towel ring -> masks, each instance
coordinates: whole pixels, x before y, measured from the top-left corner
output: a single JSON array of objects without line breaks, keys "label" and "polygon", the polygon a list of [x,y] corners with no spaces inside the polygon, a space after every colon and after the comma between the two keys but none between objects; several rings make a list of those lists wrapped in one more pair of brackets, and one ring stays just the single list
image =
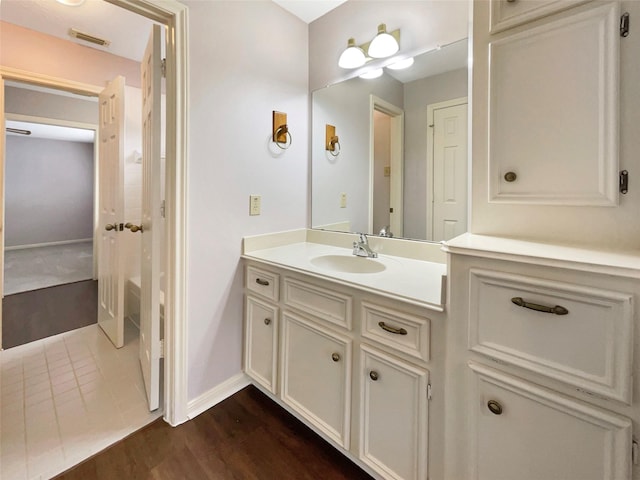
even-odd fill
[{"label": "towel ring", "polygon": [[[329,143],[330,148],[326,148],[332,156],[337,157],[338,157],[341,151],[341,147],[338,136],[334,136]],[[337,152],[336,149],[336,145],[337,145]]]},{"label": "towel ring", "polygon": [[[273,136],[274,142],[279,148],[283,150],[287,150],[291,146],[292,142],[292,136],[286,124],[280,126],[275,132]],[[280,142],[276,139],[282,134],[288,137],[288,142]]]}]

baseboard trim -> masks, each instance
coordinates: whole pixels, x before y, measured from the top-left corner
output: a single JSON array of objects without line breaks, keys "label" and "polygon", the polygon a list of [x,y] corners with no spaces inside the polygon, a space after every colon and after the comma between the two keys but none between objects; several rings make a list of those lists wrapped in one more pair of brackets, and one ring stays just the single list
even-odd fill
[{"label": "baseboard trim", "polygon": [[251,384],[251,381],[247,375],[241,372],[206,392],[188,402],[187,407],[187,417],[190,420],[236,393],[240,390]]},{"label": "baseboard trim", "polygon": [[9,246],[5,247],[5,251],[15,250],[19,250],[33,248],[52,246],[72,244],[89,242],[93,242],[93,238],[87,238],[83,239],[79,239],[51,242],[25,245]]}]

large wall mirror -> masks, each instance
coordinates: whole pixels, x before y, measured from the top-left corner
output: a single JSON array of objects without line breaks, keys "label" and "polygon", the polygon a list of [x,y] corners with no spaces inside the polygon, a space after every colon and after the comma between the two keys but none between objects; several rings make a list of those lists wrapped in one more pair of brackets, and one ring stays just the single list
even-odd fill
[{"label": "large wall mirror", "polygon": [[[384,69],[384,73],[376,79],[353,78],[313,92],[312,119],[312,228],[351,232],[364,232],[374,235],[391,232],[395,237],[434,241],[446,240],[466,231],[468,196],[467,123],[468,61],[467,38],[417,56],[412,67],[400,70]],[[327,125],[334,127],[338,142],[332,151],[326,144]]]}]

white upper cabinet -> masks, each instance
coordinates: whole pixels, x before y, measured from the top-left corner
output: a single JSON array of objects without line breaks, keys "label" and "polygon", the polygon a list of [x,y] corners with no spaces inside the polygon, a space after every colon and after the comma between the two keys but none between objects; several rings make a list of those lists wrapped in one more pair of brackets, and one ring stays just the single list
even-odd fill
[{"label": "white upper cabinet", "polygon": [[585,2],[589,0],[491,0],[491,10],[490,31],[494,33],[564,10]]},{"label": "white upper cabinet", "polygon": [[[586,206],[615,206],[618,202],[618,170],[619,4],[612,2],[553,17],[546,21],[493,36],[489,44],[489,147],[489,202]],[[555,6],[558,2],[529,2],[522,4]],[[507,8],[502,2],[493,2],[502,8]]]}]

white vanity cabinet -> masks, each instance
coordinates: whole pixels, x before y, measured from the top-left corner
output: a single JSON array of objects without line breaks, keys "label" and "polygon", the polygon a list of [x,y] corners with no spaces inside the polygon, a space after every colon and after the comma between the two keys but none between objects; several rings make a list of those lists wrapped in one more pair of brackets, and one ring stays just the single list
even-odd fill
[{"label": "white vanity cabinet", "polygon": [[[429,463],[429,412],[432,359],[431,321],[425,308],[395,300],[275,266],[247,262],[245,274],[245,370],[258,387],[272,394],[273,398],[347,455],[375,478],[401,480],[427,480]],[[442,429],[432,433],[437,437],[442,436]],[[443,470],[440,459],[436,470]],[[442,387],[438,397],[442,403]],[[431,312],[436,318],[440,312]]]},{"label": "white vanity cabinet", "polygon": [[639,372],[633,349],[638,344],[637,313],[633,310],[640,293],[640,256],[616,254],[466,234],[444,246],[450,255],[450,308],[447,355],[447,371],[457,373],[445,395],[454,411],[468,411],[466,418],[451,418],[447,427],[451,447],[455,442],[462,451],[447,454],[448,478],[467,478],[481,480],[561,478],[567,480],[638,479],[639,471],[632,478],[633,424],[640,421],[640,402],[633,390],[632,379]]},{"label": "white vanity cabinet", "polygon": [[[487,26],[474,38],[474,84],[483,85],[486,104],[481,100],[474,104],[474,158],[488,158],[488,201],[492,203],[577,206],[614,206],[618,204],[619,92],[620,9],[618,2],[594,2],[538,0],[516,0],[510,1],[476,2],[478,20],[490,8],[490,23],[493,34],[487,34]],[[475,129],[476,123],[488,121],[488,127]],[[483,134],[489,143],[484,145]]]}]

